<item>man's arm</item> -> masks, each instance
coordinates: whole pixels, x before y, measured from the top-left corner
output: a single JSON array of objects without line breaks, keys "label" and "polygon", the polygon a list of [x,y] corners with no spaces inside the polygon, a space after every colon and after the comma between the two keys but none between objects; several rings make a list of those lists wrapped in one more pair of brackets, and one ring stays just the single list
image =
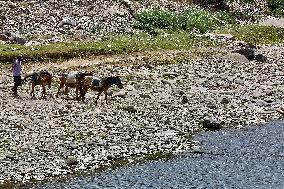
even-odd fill
[{"label": "man's arm", "polygon": [[13,70],[15,66],[15,62],[14,64],[13,62],[11,71],[13,71]]}]

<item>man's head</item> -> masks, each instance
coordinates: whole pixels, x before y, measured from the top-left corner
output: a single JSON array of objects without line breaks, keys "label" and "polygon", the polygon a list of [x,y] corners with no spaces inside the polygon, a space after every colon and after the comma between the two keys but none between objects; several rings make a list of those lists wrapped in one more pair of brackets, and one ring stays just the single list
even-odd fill
[{"label": "man's head", "polygon": [[17,59],[21,61],[23,61],[24,60],[22,55],[18,55],[20,56],[17,56]]}]

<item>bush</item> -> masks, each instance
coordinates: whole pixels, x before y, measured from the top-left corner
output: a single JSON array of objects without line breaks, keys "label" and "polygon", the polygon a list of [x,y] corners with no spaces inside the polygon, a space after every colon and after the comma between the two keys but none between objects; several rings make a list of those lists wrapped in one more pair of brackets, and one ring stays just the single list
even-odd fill
[{"label": "bush", "polygon": [[154,28],[169,29],[173,29],[173,25],[176,15],[173,13],[167,11],[157,10],[154,10],[150,11],[144,11],[136,15],[136,20],[135,27],[139,29],[147,30],[151,30]]},{"label": "bush", "polygon": [[268,6],[272,14],[276,16],[283,16],[284,14],[284,10],[283,12],[284,6],[284,0],[269,0],[267,1],[268,5]]},{"label": "bush", "polygon": [[136,21],[134,27],[143,30],[147,32],[157,29],[183,30],[191,31],[196,30],[202,33],[212,30],[222,25],[235,22],[235,20],[225,12],[221,12],[213,14],[209,12],[204,10],[194,9],[189,9],[181,13],[177,13],[166,11],[158,10],[154,10],[144,11],[136,15]]}]

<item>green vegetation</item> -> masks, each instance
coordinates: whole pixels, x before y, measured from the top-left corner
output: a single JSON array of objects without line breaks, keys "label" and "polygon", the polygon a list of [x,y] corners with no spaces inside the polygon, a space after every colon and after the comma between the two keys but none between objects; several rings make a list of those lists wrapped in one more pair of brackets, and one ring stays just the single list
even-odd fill
[{"label": "green vegetation", "polygon": [[141,29],[149,33],[153,32],[157,29],[166,29],[175,31],[177,30],[194,31],[192,30],[198,31],[202,33],[215,29],[218,27],[228,24],[235,23],[235,20],[225,12],[211,13],[205,10],[197,9],[189,9],[181,13],[177,13],[168,11],[158,10],[152,10],[144,11],[136,15],[136,22],[134,26],[136,28]]},{"label": "green vegetation", "polygon": [[146,34],[142,34],[131,36],[124,36],[122,35],[109,37],[109,39],[103,40],[98,42],[76,43],[77,42],[69,43],[57,43],[46,45],[41,45],[31,46],[27,47],[19,45],[0,45],[0,62],[9,62],[19,54],[24,55],[31,60],[62,59],[66,59],[76,57],[81,57],[91,55],[112,54],[123,53],[127,53],[143,51],[160,50],[170,50],[189,49],[193,47],[205,46],[209,46],[216,45],[216,42],[210,40],[204,37],[195,35],[196,34],[190,34],[186,32],[171,32],[167,33],[162,33],[155,37]]}]

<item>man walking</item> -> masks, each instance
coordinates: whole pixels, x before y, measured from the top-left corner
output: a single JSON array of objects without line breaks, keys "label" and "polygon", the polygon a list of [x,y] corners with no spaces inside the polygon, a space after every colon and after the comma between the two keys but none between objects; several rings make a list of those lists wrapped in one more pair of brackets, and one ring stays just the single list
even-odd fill
[{"label": "man walking", "polygon": [[17,90],[19,85],[20,87],[22,83],[21,75],[22,73],[22,63],[23,59],[22,56],[18,56],[12,66],[12,72],[14,79],[14,85],[12,89],[14,96],[18,96]]}]

